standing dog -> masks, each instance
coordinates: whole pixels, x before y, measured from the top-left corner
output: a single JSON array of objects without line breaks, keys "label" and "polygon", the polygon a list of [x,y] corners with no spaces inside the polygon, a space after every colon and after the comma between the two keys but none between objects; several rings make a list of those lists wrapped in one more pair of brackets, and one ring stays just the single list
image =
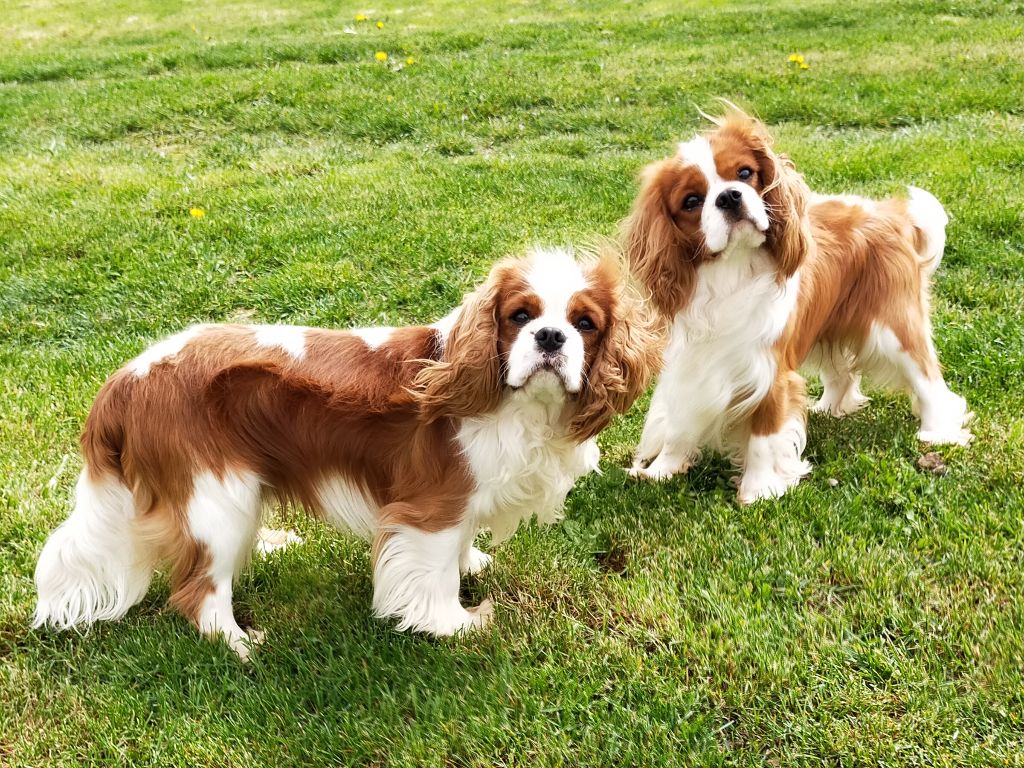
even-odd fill
[{"label": "standing dog", "polygon": [[876,201],[854,196],[814,196],[788,159],[774,152],[763,124],[737,111],[715,122],[715,129],[680,145],[675,156],[647,167],[633,210],[624,227],[630,265],[671,327],[671,336],[632,471],[637,476],[659,480],[686,471],[705,445],[727,452],[743,469],[738,488],[741,503],[781,495],[811,469],[801,456],[805,445],[805,387],[798,370],[804,364],[821,372],[825,392],[814,408],[838,417],[859,409],[866,401],[859,388],[861,375],[910,392],[921,426],[918,437],[925,442],[967,444],[969,415],[964,399],[947,389],[930,335],[929,282],[943,254],[947,217],[940,203],[926,191],[910,187],[909,198]]},{"label": "standing dog", "polygon": [[37,623],[68,627],[119,618],[145,595],[155,566],[170,563],[172,602],[204,635],[222,636],[243,659],[253,642],[232,616],[232,583],[253,548],[265,500],[295,501],[335,525],[372,540],[373,606],[377,616],[397,618],[399,627],[443,636],[485,624],[490,615],[489,603],[467,610],[459,602],[459,576],[487,567],[491,558],[472,545],[478,530],[489,527],[498,543],[534,514],[543,522],[555,520],[575,479],[598,466],[596,434],[642,392],[658,359],[657,336],[625,286],[618,262],[610,257],[580,265],[568,251],[543,250],[495,265],[486,282],[445,319],[431,326],[344,331],[282,326],[198,325],[156,344],[113,375],[102,388],[87,419],[81,444],[86,463],[78,482],[73,513],[48,539],[37,565]]}]

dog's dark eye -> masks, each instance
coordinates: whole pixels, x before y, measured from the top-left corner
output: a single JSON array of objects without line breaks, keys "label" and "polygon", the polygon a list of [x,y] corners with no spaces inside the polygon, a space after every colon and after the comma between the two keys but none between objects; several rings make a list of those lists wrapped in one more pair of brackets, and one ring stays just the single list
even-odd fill
[{"label": "dog's dark eye", "polygon": [[754,173],[752,169],[748,167],[744,167],[738,170],[737,176],[739,180],[744,181],[749,181],[753,177]]},{"label": "dog's dark eye", "polygon": [[510,318],[513,323],[520,326],[524,326],[532,319],[528,311],[521,309],[513,313]]},{"label": "dog's dark eye", "polygon": [[700,206],[703,202],[703,198],[697,195],[688,195],[683,202],[683,209],[687,211],[693,210]]},{"label": "dog's dark eye", "polygon": [[581,316],[575,323],[575,327],[581,332],[589,332],[596,329],[594,322],[587,316]]}]

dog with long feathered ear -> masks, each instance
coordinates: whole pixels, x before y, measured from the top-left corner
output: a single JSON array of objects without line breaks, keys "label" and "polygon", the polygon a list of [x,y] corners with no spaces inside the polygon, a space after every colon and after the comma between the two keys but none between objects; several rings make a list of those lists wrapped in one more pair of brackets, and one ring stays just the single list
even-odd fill
[{"label": "dog with long feathered ear", "polygon": [[841,417],[866,403],[859,387],[862,374],[911,393],[922,442],[966,444],[971,438],[966,402],[946,387],[931,339],[928,287],[944,250],[947,215],[931,194],[910,186],[908,197],[877,201],[854,196],[813,195],[789,158],[774,152],[770,134],[764,124],[733,108],[709,131],[679,145],[676,154],[645,169],[632,213],[624,223],[623,238],[631,268],[671,327],[663,371],[656,387],[632,471],[636,476],[662,480],[687,470],[705,446],[724,451],[740,466],[739,497],[742,502],[781,495],[811,470],[802,455],[806,440],[804,382],[797,371],[802,365],[819,370],[825,392],[814,408]]},{"label": "dog with long feathered ear", "polygon": [[593,437],[606,427],[614,415],[625,412],[644,391],[660,365],[666,327],[659,315],[651,310],[647,299],[629,277],[628,270],[619,253],[606,245],[593,265],[591,273],[594,284],[607,293],[603,300],[611,310],[608,330],[589,365],[570,426],[579,440]]},{"label": "dog with long feathered ear", "polygon": [[[120,618],[146,594],[155,567],[170,566],[172,603],[205,635],[224,638],[243,659],[261,636],[241,629],[232,612],[232,585],[258,537],[262,509],[268,500],[295,502],[334,525],[372,540],[373,610],[380,617],[396,619],[398,628],[447,635],[485,625],[492,614],[489,602],[467,609],[459,603],[459,575],[485,569],[491,558],[473,545],[478,530],[490,529],[497,544],[527,519],[556,520],[575,479],[597,467],[599,455],[594,435],[643,391],[658,356],[655,337],[610,260],[577,260],[569,250],[547,249],[497,264],[484,284],[443,320],[427,326],[333,330],[285,326],[204,325],[194,327],[155,344],[110,377],[99,393],[86,424],[81,444],[85,460],[70,517],[49,537],[38,562],[36,623],[64,628]],[[270,534],[264,542],[289,538]]]}]

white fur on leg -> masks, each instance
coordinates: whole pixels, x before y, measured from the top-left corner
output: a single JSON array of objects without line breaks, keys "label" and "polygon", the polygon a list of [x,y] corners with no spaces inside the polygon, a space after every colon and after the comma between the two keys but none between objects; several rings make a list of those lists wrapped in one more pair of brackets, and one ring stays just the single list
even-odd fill
[{"label": "white fur on leg", "polygon": [[475,609],[467,610],[459,603],[459,562],[466,535],[460,528],[452,528],[434,533],[425,532],[412,527],[399,525],[394,527],[379,548],[374,565],[374,583],[373,606],[375,614],[382,618],[398,618],[398,631],[411,630],[442,636],[486,625],[492,615],[490,601],[486,601]]},{"label": "white fur on leg", "polygon": [[272,552],[284,549],[293,544],[300,544],[305,541],[294,530],[284,530],[261,527],[257,533],[256,551],[264,555],[270,554]]},{"label": "white fur on leg", "polygon": [[75,507],[66,521],[51,534],[42,551],[35,572],[38,595],[34,626],[49,624],[63,628],[105,620],[118,620],[144,596],[149,587],[153,566],[153,553],[136,535],[133,497],[130,491],[118,478],[110,477],[96,481],[90,480],[87,470],[82,470],[75,491]]},{"label": "white fur on leg", "polygon": [[931,444],[947,444],[968,445],[973,439],[972,433],[964,427],[973,419],[974,414],[968,411],[965,399],[950,390],[941,377],[936,379],[915,382],[915,393],[921,420],[921,427],[917,436],[923,442]]},{"label": "white fur on leg", "polygon": [[259,478],[250,472],[227,472],[221,479],[209,471],[194,478],[193,495],[188,506],[188,523],[192,536],[206,546],[210,560],[208,574],[215,588],[203,601],[195,618],[199,631],[209,637],[221,636],[243,661],[248,658],[253,640],[237,625],[232,608],[232,581],[245,564],[252,550],[259,523],[261,507],[261,488]]},{"label": "white fur on leg", "polygon": [[[888,384],[909,389],[911,393],[913,411],[922,420],[918,438],[925,443],[967,445],[974,437],[966,427],[975,415],[969,411],[965,399],[950,390],[940,374],[929,378],[902,346],[894,332],[886,326],[874,325],[871,330],[865,348],[864,357],[869,358],[872,366],[870,373]],[[928,344],[930,356],[935,357],[929,338]],[[935,361],[936,370],[939,364]]]},{"label": "white fur on leg", "polygon": [[222,637],[232,650],[236,652],[242,661],[247,661],[253,644],[246,632],[239,627],[233,615],[231,581],[221,581],[211,593],[202,601],[196,621],[199,631],[204,635],[211,638]]},{"label": "white fur on leg", "polygon": [[837,418],[856,412],[870,401],[860,390],[861,376],[856,369],[856,360],[853,354],[847,349],[835,344],[818,343],[813,347],[802,367],[820,374],[824,389],[821,398],[810,406],[810,410],[814,412],[828,413]]},{"label": "white fur on leg", "polygon": [[771,435],[751,435],[744,463],[744,469],[739,485],[738,500],[745,505],[764,498],[780,497],[790,488],[799,483],[800,479],[810,472],[810,464],[801,458],[806,441],[806,432],[802,417],[790,418],[779,432]]},{"label": "white fur on leg", "polygon": [[587,441],[582,444],[579,449],[582,457],[582,466],[585,473],[594,472],[601,474],[600,465],[600,461],[601,453],[596,438]]},{"label": "white fur on leg", "polygon": [[687,472],[691,465],[692,457],[684,452],[677,453],[675,447],[666,444],[661,451],[647,466],[643,466],[642,462],[638,457],[628,473],[635,478],[658,481],[670,479],[674,475]]},{"label": "white fur on leg", "polygon": [[481,572],[490,566],[493,558],[474,546],[469,546],[460,557],[459,569],[462,574],[473,575]]},{"label": "white fur on leg", "polygon": [[811,406],[810,411],[828,413],[837,418],[854,413],[865,406],[870,400],[860,391],[861,376],[852,372],[848,367],[842,369],[825,366],[822,370],[822,379],[824,390],[821,398]]},{"label": "white fur on leg", "polygon": [[666,418],[659,394],[664,391],[659,382],[659,388],[655,390],[644,424],[639,443],[635,451],[634,460],[630,474],[636,477],[640,476],[638,471],[643,469],[658,456],[665,444]]}]

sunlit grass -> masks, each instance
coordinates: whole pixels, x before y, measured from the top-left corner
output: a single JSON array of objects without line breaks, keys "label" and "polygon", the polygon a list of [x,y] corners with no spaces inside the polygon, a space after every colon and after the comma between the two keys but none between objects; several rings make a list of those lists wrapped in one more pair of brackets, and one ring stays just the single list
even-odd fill
[{"label": "sunlit grass", "polygon": [[[4,10],[0,28],[0,509],[0,765],[822,765],[1015,765],[1024,753],[1024,493],[1024,355],[1023,18],[1019,4],[1002,2],[589,2],[441,3],[363,7],[301,0],[282,5],[27,1]],[[720,96],[758,112],[816,189],[881,195],[912,183],[934,192],[950,209],[949,243],[935,288],[935,337],[950,383],[978,412],[973,447],[942,451],[949,475],[923,473],[907,399],[878,393],[867,411],[842,421],[812,417],[808,450],[814,474],[784,500],[739,508],[723,461],[708,457],[685,478],[660,486],[630,484],[622,471],[643,421],[640,407],[602,435],[605,474],[585,479],[570,497],[563,525],[523,531],[498,550],[494,572],[465,584],[469,595],[497,601],[497,625],[483,635],[442,642],[397,633],[370,617],[367,547],[299,517],[306,544],[254,564],[238,585],[237,610],[269,635],[248,670],[166,610],[163,581],[125,621],[80,635],[29,631],[34,560],[48,532],[67,514],[67,496],[78,469],[77,436],[92,398],[106,375],[152,340],[194,321],[236,319],[340,326],[431,321],[448,310],[497,258],[535,243],[579,243],[610,233],[629,208],[639,170],[697,127]]]}]

